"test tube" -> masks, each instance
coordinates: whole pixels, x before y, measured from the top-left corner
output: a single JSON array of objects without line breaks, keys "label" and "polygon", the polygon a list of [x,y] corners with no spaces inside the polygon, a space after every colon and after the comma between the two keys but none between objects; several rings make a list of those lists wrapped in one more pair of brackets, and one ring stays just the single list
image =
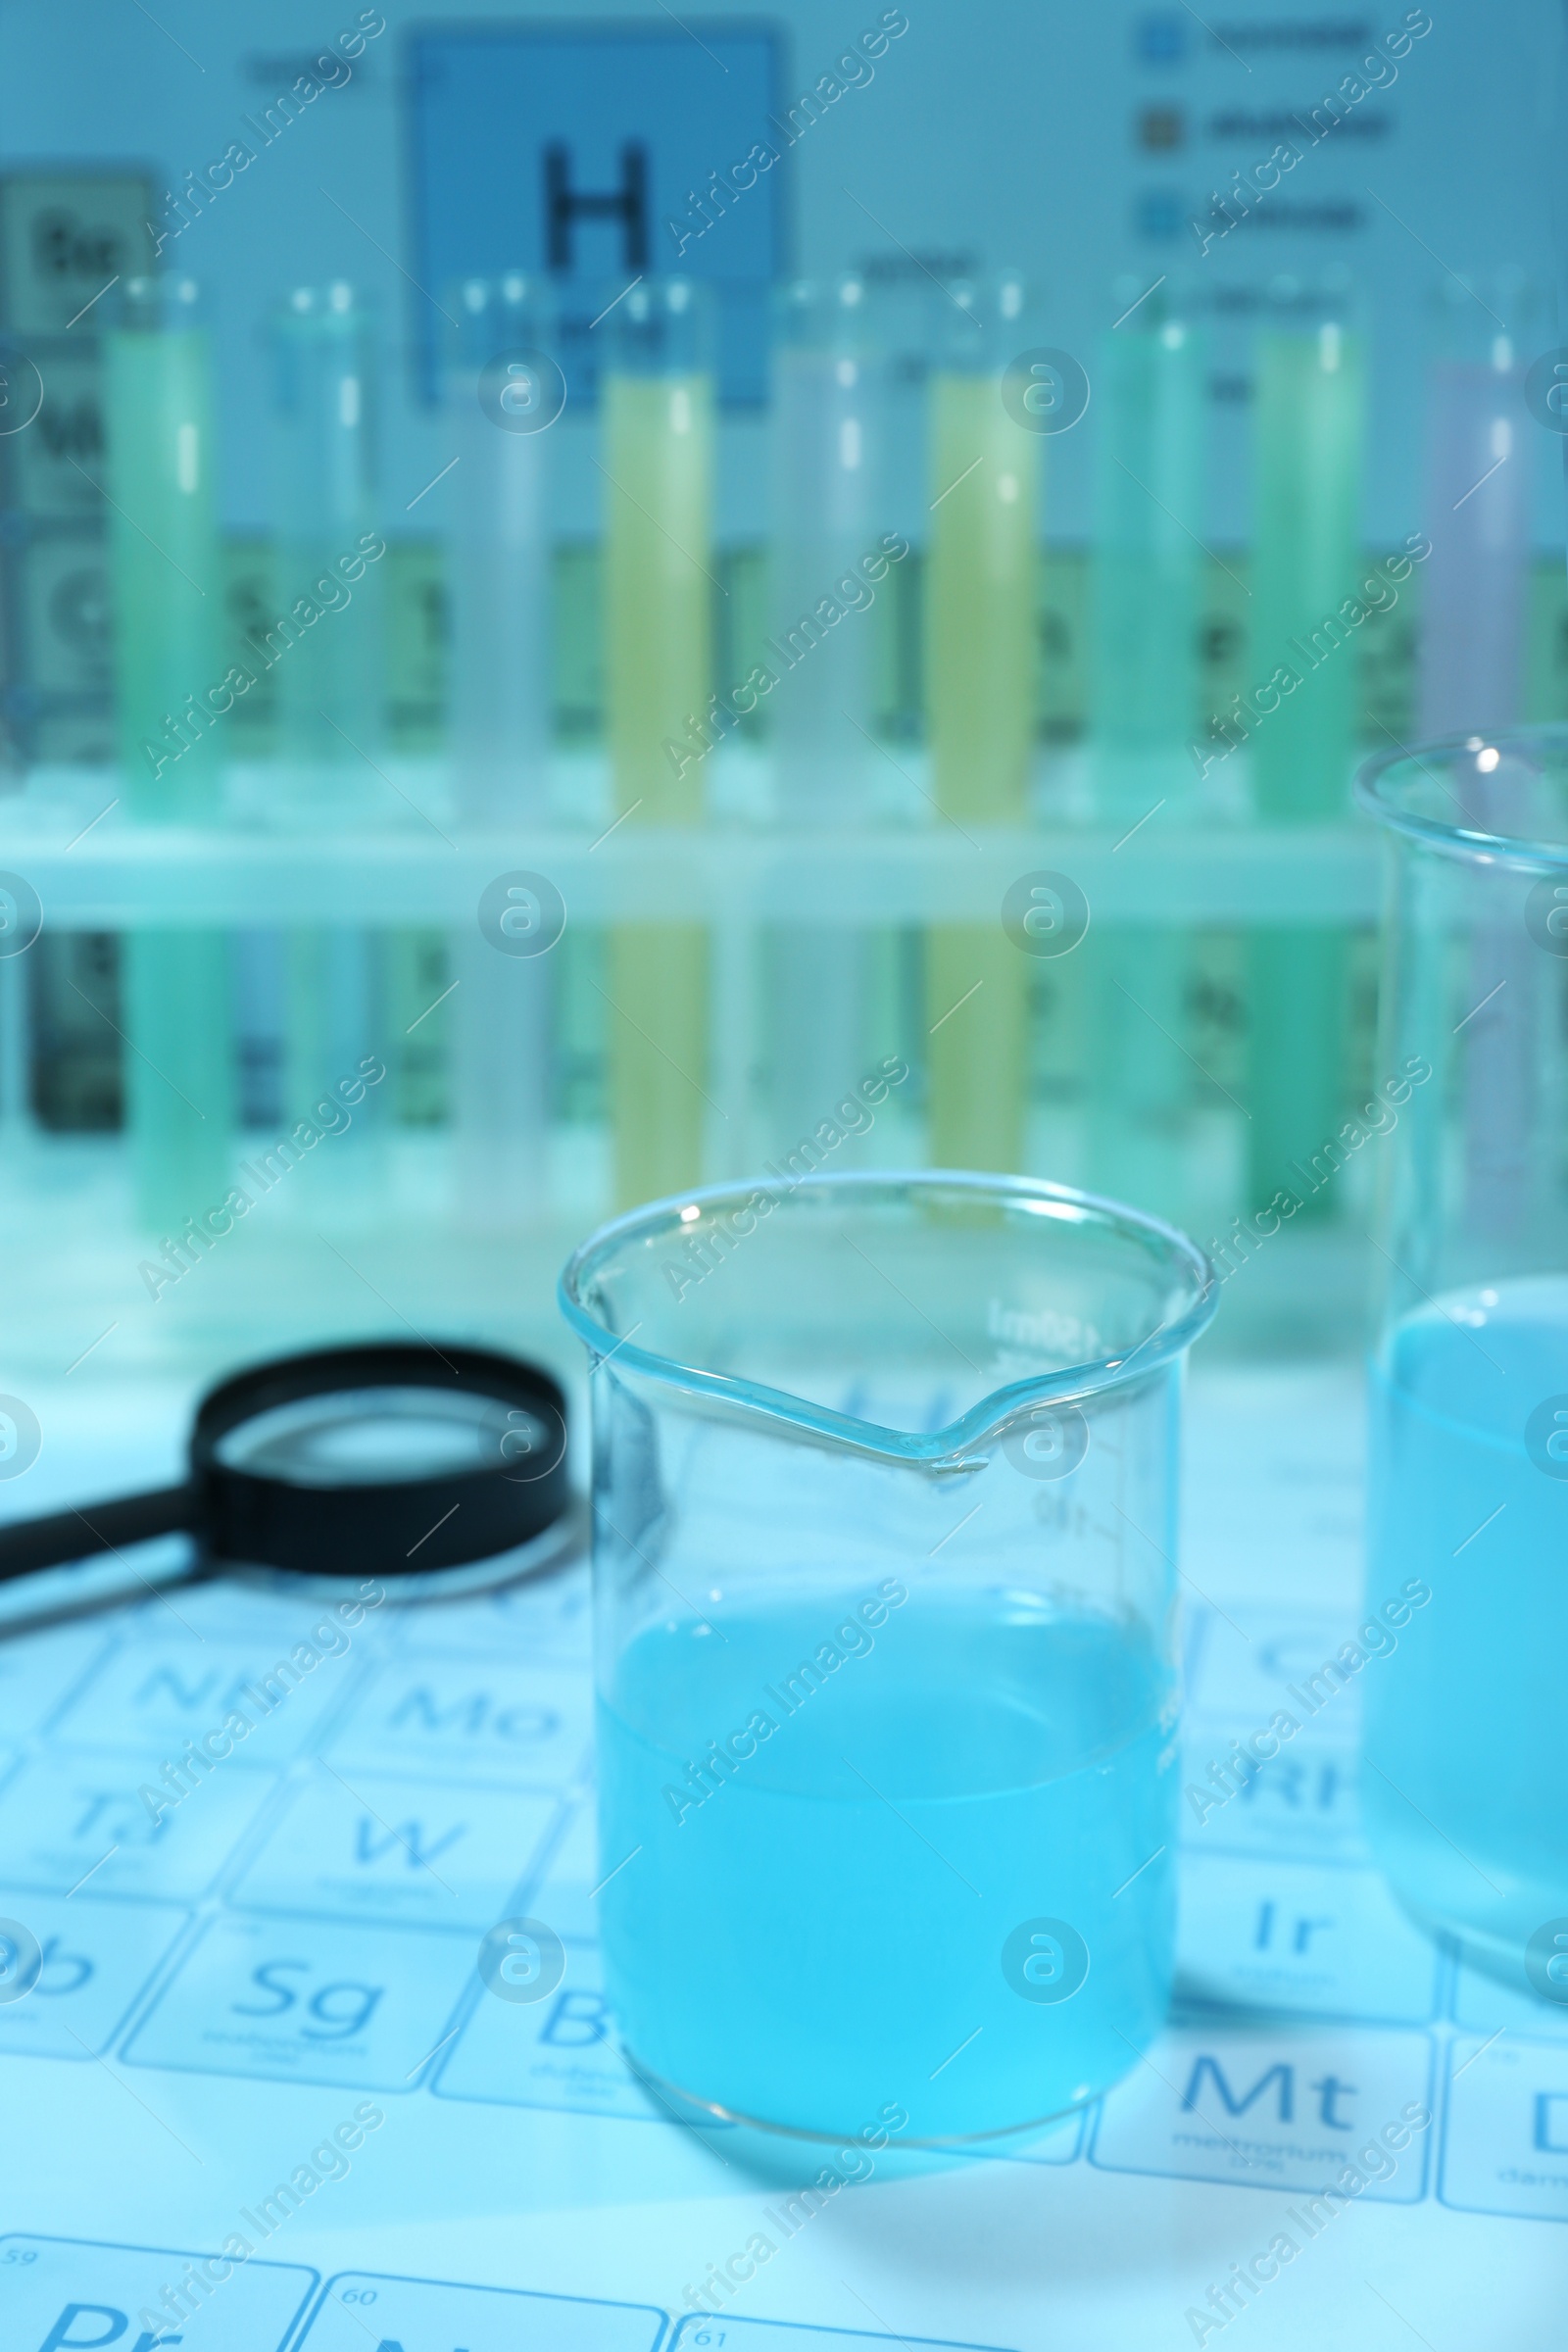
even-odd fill
[{"label": "test tube", "polygon": [[[602,384],[606,687],[611,772],[616,811],[631,825],[694,825],[701,816],[703,743],[709,738],[711,661],[713,391],[705,289],[676,276],[635,284],[604,321],[612,337]],[[705,928],[692,922],[641,920],[612,927],[608,954],[609,1052],[615,1195],[623,1205],[685,1189],[701,1176],[706,1101],[708,948]]]},{"label": "test tube", "polygon": [[[1035,705],[1035,599],[1039,438],[1016,421],[1002,400],[1003,373],[1024,340],[1025,289],[1017,276],[1005,275],[987,287],[960,281],[937,307],[937,355],[928,393],[930,524],[926,586],[926,691],[933,792],[940,812],[961,824],[1019,825],[1024,819]],[[1006,1171],[1022,1165],[1029,1004],[1027,964],[998,923],[935,925],[927,935],[926,1007],[930,1154],[934,1165]]]},{"label": "test tube", "polygon": [[[1250,669],[1256,685],[1284,667],[1298,680],[1271,710],[1259,711],[1250,738],[1255,812],[1264,823],[1325,822],[1347,813],[1357,707],[1357,649],[1340,609],[1355,588],[1362,562],[1360,510],[1364,432],[1363,354],[1348,295],[1336,281],[1314,288],[1286,277],[1270,289],[1270,316],[1259,336],[1256,365],[1255,513]],[[1332,1188],[1313,1189],[1298,1173],[1339,1129],[1343,1076],[1347,945],[1343,930],[1320,925],[1253,931],[1249,946],[1249,1178],[1252,1207],[1264,1206],[1281,1187],[1302,1199],[1304,1215],[1332,1210]]]},{"label": "test tube", "polygon": [[[186,277],[136,277],[124,282],[105,343],[115,668],[120,752],[128,814],[137,822],[213,823],[220,814],[222,595],[218,535],[210,346],[197,286]],[[138,1219],[154,1231],[220,1204],[227,1188],[233,1106],[227,941],[219,929],[129,929],[122,940],[126,1103]]]},{"label": "test tube", "polygon": [[[460,825],[496,829],[544,824],[550,813],[551,676],[551,548],[548,489],[550,427],[560,410],[555,300],[548,282],[513,272],[496,280],[467,280],[459,289],[446,401],[457,464],[452,479],[457,515],[450,545],[451,693],[454,803]],[[470,918],[451,939],[455,1175],[459,1218],[472,1229],[503,1232],[525,1222],[547,1200],[556,958],[500,954]]]},{"label": "test tube", "polygon": [[[385,543],[377,526],[374,440],[380,354],[373,319],[352,286],[340,282],[293,291],[273,322],[276,374],[276,581],[280,613],[292,623],[276,659],[280,760],[274,781],[274,817],[298,830],[395,822],[406,812],[382,773],[385,710]],[[386,1060],[384,940],[347,919],[333,925],[291,929],[286,939],[283,1093],[285,1125],[297,1124],[354,1076],[366,1056]],[[384,1174],[384,1143],[394,1087],[378,1083],[358,1105],[352,1129],[311,1159],[318,1191],[363,1206],[368,1185]]]},{"label": "test tube", "polygon": [[1423,735],[1496,731],[1520,716],[1524,670],[1525,602],[1529,564],[1530,454],[1520,335],[1534,309],[1528,289],[1517,279],[1499,277],[1481,290],[1448,278],[1435,299],[1436,347],[1429,374],[1425,510],[1431,553],[1423,568],[1419,722]]},{"label": "test tube", "polygon": [[[1104,338],[1096,389],[1098,526],[1094,554],[1090,729],[1095,814],[1117,834],[1147,825],[1152,837],[1190,813],[1194,770],[1188,748],[1197,712],[1200,594],[1204,482],[1204,343],[1166,281]],[[1187,967],[1186,935],[1174,925],[1097,925],[1085,941],[1087,1066],[1094,1080],[1088,1107],[1088,1155],[1092,1188],[1172,1215],[1180,1206],[1180,1137],[1192,1067],[1177,1041]],[[1118,311],[1141,292],[1136,280],[1117,287]]]},{"label": "test tube", "polygon": [[[875,548],[883,486],[885,375],[868,334],[866,289],[860,277],[849,274],[824,287],[805,280],[788,289],[781,308],[774,373],[775,519],[771,555],[771,643],[780,678],[771,698],[777,814],[783,822],[828,828],[863,825],[870,817],[875,742],[875,638],[867,608],[874,593],[858,566]],[[780,930],[773,939],[773,1143],[782,1150],[812,1132],[860,1074],[866,1042],[873,941],[865,929],[805,922]],[[823,624],[824,597],[841,616]]]}]

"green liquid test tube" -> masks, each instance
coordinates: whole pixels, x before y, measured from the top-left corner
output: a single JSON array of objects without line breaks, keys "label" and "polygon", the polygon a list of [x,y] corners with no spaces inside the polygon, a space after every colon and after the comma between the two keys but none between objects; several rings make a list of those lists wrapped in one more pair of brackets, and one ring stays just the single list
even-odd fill
[{"label": "green liquid test tube", "polygon": [[[987,297],[962,287],[956,297],[972,309],[973,324],[953,321],[957,350],[939,365],[929,389],[931,524],[926,582],[926,687],[934,796],[940,811],[960,824],[1018,825],[1024,820],[1035,704],[1035,597],[1039,438],[1016,422],[1003,403],[998,337],[1021,345],[1022,289],[1008,278]],[[1023,1157],[1029,1001],[1029,965],[997,923],[936,925],[928,932],[926,992],[930,1157],[936,1166],[1016,1171]]]},{"label": "green liquid test tube", "polygon": [[[1204,476],[1204,342],[1158,290],[1104,341],[1096,390],[1099,432],[1092,620],[1091,732],[1095,813],[1106,828],[1166,827],[1188,815],[1195,777],[1189,747],[1197,709],[1200,596]],[[1089,1184],[1094,1189],[1171,1216],[1181,1208],[1182,1133],[1193,1069],[1178,1042],[1187,967],[1185,934],[1173,925],[1096,925],[1080,949],[1086,963],[1085,1065],[1093,1088],[1087,1106]],[[1117,308],[1140,291],[1130,282]]]},{"label": "green liquid test tube", "polygon": [[[614,356],[602,386],[605,488],[605,631],[609,747],[614,803],[631,824],[692,825],[702,813],[701,761],[678,760],[707,711],[711,673],[710,533],[714,435],[711,375],[704,362],[706,319],[698,288],[688,280],[645,281],[617,306]],[[702,924],[640,920],[612,927],[607,960],[614,1191],[620,1206],[689,1188],[701,1179],[703,1155],[708,1017],[708,940]]]},{"label": "green liquid test tube", "polygon": [[[1360,498],[1364,434],[1364,373],[1361,341],[1346,319],[1344,298],[1307,294],[1289,281],[1276,290],[1277,319],[1260,334],[1256,372],[1256,492],[1250,676],[1260,686],[1283,664],[1299,680],[1272,711],[1259,712],[1250,743],[1256,813],[1263,823],[1328,822],[1348,811],[1357,701],[1357,648],[1340,613],[1361,568]],[[1331,1210],[1332,1189],[1312,1190],[1298,1173],[1338,1130],[1342,1117],[1347,943],[1344,931],[1319,925],[1255,931],[1249,947],[1249,1208],[1264,1207],[1281,1187],[1303,1199],[1305,1215]]]},{"label": "green liquid test tube", "polygon": [[[129,815],[139,822],[213,823],[219,816],[220,757],[209,694],[220,686],[221,586],[217,520],[210,347],[195,286],[188,278],[127,280],[118,317],[104,337],[115,667],[120,751]],[[130,929],[123,938],[126,1105],[138,1221],[176,1232],[182,1220],[220,1204],[228,1188],[233,1107],[228,942],[220,930]]]}]

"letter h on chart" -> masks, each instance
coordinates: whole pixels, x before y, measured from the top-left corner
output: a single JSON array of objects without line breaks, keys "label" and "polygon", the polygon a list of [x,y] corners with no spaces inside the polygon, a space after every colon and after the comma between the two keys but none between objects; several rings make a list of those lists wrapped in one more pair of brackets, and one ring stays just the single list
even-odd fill
[{"label": "letter h on chart", "polygon": [[648,261],[648,153],[641,140],[627,139],[620,148],[621,180],[618,188],[606,191],[574,190],[570,184],[570,154],[565,142],[551,142],[545,147],[543,159],[547,263],[552,272],[569,271],[573,265],[573,223],[580,219],[621,220],[624,267],[634,270],[645,270]]}]

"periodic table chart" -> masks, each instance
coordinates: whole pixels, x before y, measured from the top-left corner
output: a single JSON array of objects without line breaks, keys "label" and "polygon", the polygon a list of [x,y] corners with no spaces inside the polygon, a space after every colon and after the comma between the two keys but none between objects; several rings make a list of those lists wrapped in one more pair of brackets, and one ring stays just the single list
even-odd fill
[{"label": "periodic table chart", "polygon": [[[0,2209],[0,2352],[153,2351],[177,2341],[204,2352],[867,2352],[906,2347],[1180,2346],[1242,2329],[1258,2345],[1450,2343],[1560,2346],[1568,2294],[1568,2013],[1473,1976],[1405,1922],[1370,1862],[1357,1819],[1357,1686],[1341,1689],[1277,1759],[1200,1823],[1185,1806],[1178,2001],[1164,2036],[1102,2103],[1021,2150],[939,2159],[890,2152],[866,2181],[846,2181],[747,2283],[696,2293],[833,2152],[692,2123],[647,2091],[620,2058],[596,1949],[589,1583],[582,1560],[489,1595],[369,1611],[234,1753],[154,1820],[138,1792],[322,1620],[318,1600],[254,1585],[198,1586],[0,1642],[0,1915],[24,1923],[43,1953],[33,1990],[0,2006],[0,2108],[9,2155]],[[1200,1784],[1351,1630],[1359,1576],[1359,1396],[1348,1370],[1200,1373],[1192,1388],[1187,1446],[1185,1780]],[[561,1984],[533,2004],[493,1998],[475,1965],[486,1929],[519,1914],[548,1922],[567,1954]],[[1348,2204],[1308,2205],[1386,2126],[1414,2109],[1432,2116]],[[1204,2300],[1285,2230],[1302,2250],[1249,2299]],[[163,2296],[205,2262],[207,2283],[153,2326]]]}]

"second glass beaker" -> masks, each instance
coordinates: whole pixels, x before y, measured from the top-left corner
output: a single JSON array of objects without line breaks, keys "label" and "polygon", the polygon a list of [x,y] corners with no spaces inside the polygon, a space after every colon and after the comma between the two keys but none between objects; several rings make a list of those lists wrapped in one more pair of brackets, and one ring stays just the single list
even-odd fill
[{"label": "second glass beaker", "polygon": [[1363,1809],[1374,1847],[1397,1896],[1424,1927],[1452,1936],[1477,1963],[1555,2001],[1568,1997],[1568,1822],[1560,1761],[1568,1720],[1568,729],[1459,738],[1368,763],[1356,792],[1390,839],[1378,1096],[1390,1128],[1376,1248],[1380,1302],[1372,1364],[1367,1599],[1394,1639],[1365,1681]]}]

